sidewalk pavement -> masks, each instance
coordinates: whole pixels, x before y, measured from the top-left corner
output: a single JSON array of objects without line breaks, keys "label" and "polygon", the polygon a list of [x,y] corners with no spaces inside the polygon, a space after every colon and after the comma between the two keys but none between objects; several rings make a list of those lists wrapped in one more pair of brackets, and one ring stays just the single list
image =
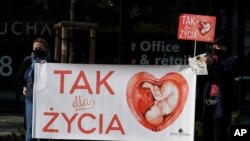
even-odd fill
[{"label": "sidewalk pavement", "polygon": [[24,118],[23,114],[4,113],[1,113],[0,116],[0,137],[4,136],[8,136],[9,135],[14,134],[18,136],[22,136],[22,135],[24,132]]},{"label": "sidewalk pavement", "polygon": [[24,138],[24,99],[22,96],[18,97],[15,91],[0,91],[0,140],[3,141],[22,141],[21,138]]}]

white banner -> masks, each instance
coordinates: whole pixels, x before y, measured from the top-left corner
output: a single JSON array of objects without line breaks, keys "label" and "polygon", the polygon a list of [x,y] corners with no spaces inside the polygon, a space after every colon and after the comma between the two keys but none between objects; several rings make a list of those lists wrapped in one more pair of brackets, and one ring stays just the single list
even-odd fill
[{"label": "white banner", "polygon": [[195,100],[196,76],[189,65],[164,66],[148,65],[99,65],[46,63],[44,64],[36,64],[35,68],[33,124],[33,129],[32,136],[36,138],[64,139],[101,140],[147,141],[194,141],[194,122]]}]

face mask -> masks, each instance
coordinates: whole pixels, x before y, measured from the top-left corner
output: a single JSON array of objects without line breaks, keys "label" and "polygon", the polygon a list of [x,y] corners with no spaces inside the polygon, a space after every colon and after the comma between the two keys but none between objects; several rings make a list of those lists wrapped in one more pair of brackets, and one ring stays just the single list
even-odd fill
[{"label": "face mask", "polygon": [[35,57],[42,58],[46,56],[46,51],[37,49],[38,50],[33,50],[33,52],[35,56]]}]

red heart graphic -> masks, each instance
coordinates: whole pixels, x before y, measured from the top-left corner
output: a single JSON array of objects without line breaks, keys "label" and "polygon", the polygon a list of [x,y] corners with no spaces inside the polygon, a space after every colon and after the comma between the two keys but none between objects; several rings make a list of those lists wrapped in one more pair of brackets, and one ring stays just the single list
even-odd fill
[{"label": "red heart graphic", "polygon": [[181,74],[173,72],[168,73],[159,79],[156,78],[152,75],[146,72],[139,72],[132,77],[129,81],[127,87],[127,101],[130,109],[135,118],[145,127],[151,130],[156,132],[160,131],[164,129],[174,122],[178,117],[182,111],[187,99],[188,93],[188,87],[187,82]]},{"label": "red heart graphic", "polygon": [[198,27],[198,28],[200,32],[202,36],[203,34],[203,36],[209,32],[211,28],[211,24],[208,22],[201,22],[200,20]]}]

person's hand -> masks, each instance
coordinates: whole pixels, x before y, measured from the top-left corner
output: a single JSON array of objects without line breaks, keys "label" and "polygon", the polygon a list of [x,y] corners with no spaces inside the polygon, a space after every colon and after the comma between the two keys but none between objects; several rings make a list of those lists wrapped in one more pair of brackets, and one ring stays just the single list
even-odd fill
[{"label": "person's hand", "polygon": [[48,62],[45,60],[41,60],[39,63],[41,64],[46,63]]},{"label": "person's hand", "polygon": [[27,91],[27,87],[23,87],[23,95],[25,95],[26,97]]},{"label": "person's hand", "polygon": [[206,63],[209,65],[211,65],[213,61],[213,60],[212,56],[208,56],[207,54],[206,59]]}]

